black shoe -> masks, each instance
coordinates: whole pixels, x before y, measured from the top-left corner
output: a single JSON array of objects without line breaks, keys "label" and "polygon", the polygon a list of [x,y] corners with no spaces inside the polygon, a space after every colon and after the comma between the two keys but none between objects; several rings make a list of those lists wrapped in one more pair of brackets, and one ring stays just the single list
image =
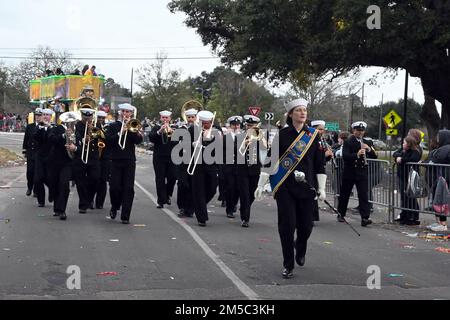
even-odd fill
[{"label": "black shoe", "polygon": [[248,228],[249,227],[249,223],[246,221],[242,221],[241,226],[245,228]]},{"label": "black shoe", "polygon": [[38,206],[39,207],[45,207],[45,204],[43,204],[39,203]]},{"label": "black shoe", "polygon": [[304,266],[305,262],[305,256],[299,257],[300,256],[296,256],[295,258],[298,265],[300,266]]},{"label": "black shoe", "polygon": [[53,202],[53,197],[50,193],[48,196],[48,202],[51,203]]},{"label": "black shoe", "polygon": [[96,206],[96,209],[103,209],[103,206]]},{"label": "black shoe", "polygon": [[221,207],[226,207],[226,201],[222,200],[221,205]]},{"label": "black shoe", "polygon": [[312,227],[316,226],[315,225],[314,220],[312,223]]},{"label": "black shoe", "polygon": [[89,209],[94,210],[94,203],[92,202],[89,207]]},{"label": "black shoe", "polygon": [[164,205],[162,204],[158,204],[157,207],[159,209],[164,208]]},{"label": "black shoe", "polygon": [[35,193],[33,193],[33,197],[36,198],[37,198],[37,194]]},{"label": "black shoe", "polygon": [[122,224],[129,224],[130,223],[129,220],[122,220]]},{"label": "black shoe", "polygon": [[114,220],[116,218],[117,214],[117,210],[111,209],[110,212],[110,218]]},{"label": "black shoe", "polygon": [[407,222],[406,220],[406,225],[420,225],[420,221],[416,220],[408,220]]},{"label": "black shoe", "polygon": [[292,278],[293,276],[293,269],[289,269],[285,268],[282,272],[282,274],[283,278],[288,279],[288,278]]},{"label": "black shoe", "polygon": [[229,218],[235,218],[234,214],[232,213],[228,213],[225,215]]},{"label": "black shoe", "polygon": [[32,191],[29,189],[28,189],[26,193],[26,196],[30,196]]},{"label": "black shoe", "polygon": [[237,211],[237,207],[236,205],[233,209],[233,213],[236,213]]},{"label": "black shoe", "polygon": [[169,196],[166,202],[168,205],[171,205],[171,199]]},{"label": "black shoe", "polygon": [[372,222],[370,219],[362,219],[361,222],[361,226],[365,227],[373,223]]},{"label": "black shoe", "polygon": [[56,217],[60,216],[61,213],[59,212],[54,212],[53,216]]},{"label": "black shoe", "polygon": [[206,222],[198,222],[198,225],[202,227],[205,227],[206,226]]},{"label": "black shoe", "polygon": [[407,220],[401,219],[399,221],[400,226],[401,225],[406,225],[407,224]]},{"label": "black shoe", "polygon": [[344,216],[340,215],[337,216],[337,221],[340,222],[345,222],[345,220]]},{"label": "black shoe", "polygon": [[59,215],[61,221],[62,220],[66,220],[67,218],[66,213],[64,212]]},{"label": "black shoe", "polygon": [[79,213],[82,214],[86,214],[87,212],[87,210],[85,209],[79,209]]}]

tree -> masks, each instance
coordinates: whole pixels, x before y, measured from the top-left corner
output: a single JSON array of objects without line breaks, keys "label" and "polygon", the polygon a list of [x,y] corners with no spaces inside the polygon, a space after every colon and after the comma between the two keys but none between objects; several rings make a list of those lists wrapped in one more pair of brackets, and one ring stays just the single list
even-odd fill
[{"label": "tree", "polygon": [[[179,11],[187,14],[186,25],[197,30],[204,43],[211,46],[227,65],[240,65],[242,72],[248,76],[260,76],[275,80],[285,80],[293,73],[301,75],[305,84],[309,75],[331,72],[336,76],[363,66],[377,66],[394,69],[402,68],[407,70],[412,76],[420,78],[425,94],[441,102],[443,106],[442,125],[450,126],[450,62],[448,50],[450,46],[450,2],[443,0],[407,0],[403,1],[379,0],[375,1],[361,0],[315,0],[293,1],[275,0],[271,1],[176,0],[169,2],[169,8],[172,12]],[[367,12],[368,6],[377,4],[381,9],[381,30],[368,28],[368,19],[373,18]]]},{"label": "tree", "polygon": [[39,46],[36,50],[32,52],[28,58],[21,62],[20,62],[18,66],[11,68],[11,76],[10,81],[16,86],[20,87],[20,90],[27,92],[29,85],[29,81],[38,77],[39,76],[44,76],[47,70],[55,71],[57,68],[61,68],[64,72],[69,73],[77,68],[81,70],[79,62],[72,62],[71,58],[72,56],[68,51],[56,51],[47,46],[47,47]]},{"label": "tree", "polygon": [[156,62],[145,65],[138,70],[138,78],[137,82],[142,90],[141,103],[144,105],[136,106],[142,108],[142,112],[152,117],[157,116],[158,112],[162,110],[174,110],[178,106],[177,97],[179,90],[179,86],[181,82],[181,70],[171,70],[168,65],[167,55],[163,53],[158,53]]}]

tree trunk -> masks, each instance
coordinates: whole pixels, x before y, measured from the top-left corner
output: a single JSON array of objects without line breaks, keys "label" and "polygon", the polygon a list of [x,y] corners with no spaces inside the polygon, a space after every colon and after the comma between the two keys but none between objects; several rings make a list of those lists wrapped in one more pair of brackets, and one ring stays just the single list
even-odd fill
[{"label": "tree trunk", "polygon": [[448,101],[444,101],[442,102],[441,121],[441,128],[448,129],[450,129],[450,100]]},{"label": "tree trunk", "polygon": [[436,137],[440,126],[440,120],[438,112],[435,103],[435,99],[430,96],[425,94],[425,102],[423,106],[421,111],[420,116],[426,126],[428,134],[428,145],[430,145],[432,139]]}]

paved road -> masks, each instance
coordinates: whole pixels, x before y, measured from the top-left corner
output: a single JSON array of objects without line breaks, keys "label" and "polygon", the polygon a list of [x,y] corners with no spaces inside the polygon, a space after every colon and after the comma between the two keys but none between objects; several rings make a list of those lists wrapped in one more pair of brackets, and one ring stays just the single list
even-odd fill
[{"label": "paved road", "polygon": [[[228,219],[217,201],[210,204],[210,220],[206,228],[198,227],[194,218],[180,219],[176,217],[177,207],[173,205],[164,210],[156,209],[154,178],[150,155],[138,155],[134,206],[129,226],[107,219],[109,200],[104,210],[90,210],[85,216],[77,213],[77,195],[74,188],[70,196],[67,222],[52,217],[51,207],[37,208],[34,198],[25,196],[25,167],[0,169],[0,218],[10,218],[9,224],[0,220],[0,299],[252,299],[450,299],[450,255],[433,250],[439,246],[449,246],[445,243],[426,242],[422,239],[410,237],[401,232],[415,233],[419,229],[412,227],[402,228],[384,224],[385,215],[381,210],[374,214],[375,224],[369,228],[359,228],[359,218],[351,214],[349,219],[362,234],[358,238],[347,226],[338,223],[328,211],[322,209],[321,220],[313,230],[304,267],[296,267],[294,278],[287,280],[281,278],[282,260],[280,244],[276,224],[276,204],[269,198],[254,204],[249,229],[240,228],[239,219]],[[68,290],[66,268],[71,265],[78,265],[81,271],[81,290]],[[366,285],[369,265],[378,265],[381,270],[381,290],[369,290]],[[0,145],[21,151],[21,136],[0,134]],[[118,275],[97,275],[109,271]]]}]

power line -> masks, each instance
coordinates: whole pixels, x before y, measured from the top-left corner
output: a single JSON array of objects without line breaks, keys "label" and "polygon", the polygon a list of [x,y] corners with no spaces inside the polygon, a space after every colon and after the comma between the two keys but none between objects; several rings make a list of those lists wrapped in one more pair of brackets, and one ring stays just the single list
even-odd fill
[{"label": "power line", "polygon": [[[63,57],[63,59],[68,60],[98,60],[121,61],[134,61],[157,60],[161,58],[156,57]],[[46,58],[40,57],[35,57],[13,56],[0,56],[0,59],[29,59],[34,60],[32,59],[45,60],[58,60],[62,57],[44,57]],[[169,60],[204,60],[221,59],[218,57],[164,57],[164,59]]]},{"label": "power line", "polygon": [[[205,48],[205,46],[174,46],[160,47],[157,46],[153,47],[114,47],[110,48],[106,47],[90,47],[92,48],[87,47],[79,48],[81,47],[67,48],[49,48],[52,50],[125,50],[129,49],[133,50],[138,49],[175,49],[196,48]],[[35,50],[39,48],[33,47],[28,48],[24,47],[18,47],[14,48],[10,47],[0,47],[0,50]]]}]

